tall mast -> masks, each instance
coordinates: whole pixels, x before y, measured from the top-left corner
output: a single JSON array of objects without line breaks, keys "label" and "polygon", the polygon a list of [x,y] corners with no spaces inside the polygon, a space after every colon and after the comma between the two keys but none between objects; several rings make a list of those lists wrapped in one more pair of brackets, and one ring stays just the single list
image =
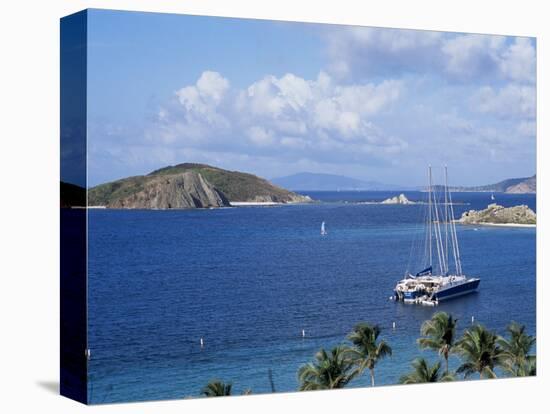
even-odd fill
[{"label": "tall mast", "polygon": [[[450,207],[450,221],[451,239],[457,275],[462,275],[462,270],[461,265],[460,254],[457,236],[456,231],[456,225],[454,219],[454,210],[452,200],[451,192],[448,192],[448,196]],[[447,178],[447,168],[445,168],[445,173]]]},{"label": "tall mast", "polygon": [[448,251],[448,241],[449,223],[449,219],[448,190],[447,167],[445,164],[445,183],[444,192],[445,214],[445,248],[444,252],[445,252],[446,274],[449,270]]},{"label": "tall mast", "polygon": [[429,182],[428,193],[428,223],[429,245],[429,266],[432,267],[432,212],[431,201],[432,187],[432,183],[431,164],[428,169]]},{"label": "tall mast", "polygon": [[[435,227],[436,245],[439,263],[439,267],[441,274],[446,274],[446,265],[444,253],[443,248],[443,243],[441,234],[439,214],[439,209],[437,204],[437,200],[435,196],[435,192],[433,192],[433,202],[435,217]],[[431,166],[430,168],[430,177],[431,175]]]}]

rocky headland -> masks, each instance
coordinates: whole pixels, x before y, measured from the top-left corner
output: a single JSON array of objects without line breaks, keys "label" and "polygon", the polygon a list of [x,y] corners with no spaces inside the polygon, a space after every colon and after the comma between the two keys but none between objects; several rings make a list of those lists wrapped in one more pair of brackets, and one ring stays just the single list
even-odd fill
[{"label": "rocky headland", "polygon": [[112,208],[147,209],[172,209],[195,208],[229,207],[233,201],[237,205],[244,203],[269,203],[278,204],[312,202],[310,198],[273,185],[264,179],[250,174],[233,171],[229,171],[207,165],[186,163],[162,168],[147,175],[131,177],[107,183],[91,188],[88,192],[88,205]]},{"label": "rocky headland", "polygon": [[494,203],[493,204],[489,204],[487,208],[479,211],[471,210],[464,212],[458,222],[464,224],[482,224],[505,225],[536,225],[536,213],[527,206],[525,205],[520,205],[507,208]]},{"label": "rocky headland", "polygon": [[155,177],[143,184],[143,188],[130,194],[112,199],[107,206],[111,208],[152,209],[167,209],[198,208],[217,207],[230,206],[229,201],[225,195],[214,187],[198,173],[192,171],[188,171],[180,174]]}]

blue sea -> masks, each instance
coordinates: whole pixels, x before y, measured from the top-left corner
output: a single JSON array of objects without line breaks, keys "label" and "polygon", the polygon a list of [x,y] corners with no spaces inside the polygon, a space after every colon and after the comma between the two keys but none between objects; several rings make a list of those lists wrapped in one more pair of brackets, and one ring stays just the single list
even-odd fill
[{"label": "blue sea", "polygon": [[[429,307],[406,305],[388,300],[396,283],[407,270],[420,271],[421,249],[410,248],[423,238],[424,206],[368,204],[397,194],[381,192],[309,192],[319,203],[270,207],[248,207],[196,210],[89,210],[88,340],[91,351],[88,392],[91,403],[168,399],[200,396],[201,389],[213,378],[232,383],[235,395],[249,389],[256,393],[295,391],[298,387],[297,369],[312,359],[317,350],[340,344],[358,321],[367,321],[382,326],[382,337],[393,347],[393,356],[377,364],[376,385],[396,384],[416,356],[434,357],[432,352],[419,350],[416,345],[421,323],[437,311],[448,311],[459,319],[459,332],[471,325],[471,318],[502,334],[511,319],[525,324],[529,333],[536,334],[536,230],[531,228],[457,226],[464,273],[481,278],[480,292]],[[455,193],[453,198],[456,217],[466,210],[484,208],[491,202],[489,193]],[[496,194],[498,203],[507,206],[526,204],[535,210],[536,196]],[[370,380],[367,375],[353,381],[349,386],[369,386]],[[426,198],[421,192],[404,192],[411,201]],[[321,221],[325,221],[328,235],[320,236]],[[452,356],[451,368],[460,362]]]}]

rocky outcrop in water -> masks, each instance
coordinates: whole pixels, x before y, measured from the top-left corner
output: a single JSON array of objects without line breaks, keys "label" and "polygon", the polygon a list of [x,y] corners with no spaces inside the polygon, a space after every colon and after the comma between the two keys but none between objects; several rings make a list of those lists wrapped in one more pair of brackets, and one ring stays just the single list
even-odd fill
[{"label": "rocky outcrop in water", "polygon": [[201,174],[193,171],[188,171],[180,174],[172,175],[158,176],[144,184],[142,189],[129,195],[116,198],[108,203],[107,207],[112,208],[153,209],[172,209],[216,207],[231,206],[225,195],[212,186]]},{"label": "rocky outcrop in water", "polygon": [[460,223],[467,224],[536,224],[536,213],[527,206],[525,205],[520,205],[506,208],[500,205],[495,203],[488,205],[487,209],[478,211],[474,210],[471,210],[464,212],[459,220]]},{"label": "rocky outcrop in water", "polygon": [[383,204],[400,204],[404,205],[415,204],[415,202],[409,200],[404,194],[400,194],[399,196],[392,197],[385,200],[380,203]]}]

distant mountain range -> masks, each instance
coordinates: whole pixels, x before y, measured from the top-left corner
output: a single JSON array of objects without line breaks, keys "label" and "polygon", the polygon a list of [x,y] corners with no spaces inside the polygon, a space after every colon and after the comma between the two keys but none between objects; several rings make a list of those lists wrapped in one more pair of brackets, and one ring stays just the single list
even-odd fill
[{"label": "distant mountain range", "polygon": [[[489,192],[512,193],[520,194],[521,193],[536,193],[536,175],[529,177],[507,179],[494,184],[478,186],[461,186],[449,187],[450,190],[454,192]],[[444,187],[438,185],[434,186],[436,190],[440,190]]]},{"label": "distant mountain range", "polygon": [[[409,190],[416,190],[425,191],[426,187],[422,186],[418,187],[410,186],[388,184],[375,181],[367,181],[339,175],[319,173],[304,172],[272,179],[271,182],[277,185],[293,191],[386,191]],[[517,178],[507,179],[494,184],[475,186],[456,186],[448,188],[453,192],[493,192],[516,193],[536,193],[536,175],[531,177]],[[438,191],[444,188],[440,185],[434,185],[434,189]]]},{"label": "distant mountain range", "polygon": [[319,173],[304,172],[272,179],[271,182],[277,185],[293,191],[355,191],[359,190],[370,191],[382,191],[405,190],[415,189],[412,187],[401,186],[382,183],[375,181],[366,181],[339,175]]}]

